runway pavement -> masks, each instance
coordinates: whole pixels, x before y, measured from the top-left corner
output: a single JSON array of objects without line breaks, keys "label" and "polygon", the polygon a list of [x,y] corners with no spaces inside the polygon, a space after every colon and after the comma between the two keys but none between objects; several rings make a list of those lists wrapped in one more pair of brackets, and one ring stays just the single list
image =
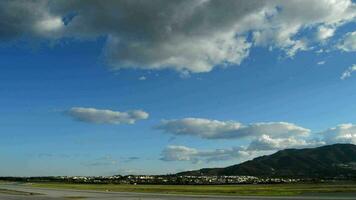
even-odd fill
[{"label": "runway pavement", "polygon": [[0,189],[3,189],[19,191],[30,193],[37,193],[42,195],[14,195],[4,194],[0,193],[0,200],[47,200],[84,199],[111,200],[199,200],[203,199],[214,200],[260,200],[264,199],[269,200],[327,200],[356,200],[356,194],[343,194],[321,195],[300,196],[292,197],[273,197],[231,196],[223,196],[201,195],[180,195],[162,194],[140,193],[116,192],[106,192],[92,191],[74,190],[50,189],[34,188],[19,184],[0,184]]}]

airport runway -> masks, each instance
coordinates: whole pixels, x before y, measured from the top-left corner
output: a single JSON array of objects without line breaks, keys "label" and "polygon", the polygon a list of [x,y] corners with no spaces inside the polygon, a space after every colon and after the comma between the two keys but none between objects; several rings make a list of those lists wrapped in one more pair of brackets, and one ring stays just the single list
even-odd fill
[{"label": "airport runway", "polygon": [[161,194],[139,193],[115,192],[82,191],[76,190],[50,189],[45,189],[33,188],[26,186],[18,184],[0,184],[0,189],[4,189],[13,190],[31,193],[38,193],[42,195],[14,195],[4,194],[0,193],[0,200],[47,200],[86,199],[109,200],[200,200],[204,199],[213,200],[264,200],[262,199],[271,200],[330,200],[356,200],[356,194],[339,194],[316,196],[308,196],[286,197],[270,197],[232,196],[190,195],[175,195]]}]

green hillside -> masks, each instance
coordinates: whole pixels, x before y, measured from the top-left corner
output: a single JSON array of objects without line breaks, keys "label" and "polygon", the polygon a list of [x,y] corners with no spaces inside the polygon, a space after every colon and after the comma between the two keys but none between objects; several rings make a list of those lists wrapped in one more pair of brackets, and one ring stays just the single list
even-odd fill
[{"label": "green hillside", "polygon": [[179,173],[179,175],[241,175],[264,176],[293,177],[320,177],[324,178],[337,177],[356,177],[356,145],[350,144],[335,144],[316,148],[298,149],[288,149],[279,151],[271,155],[258,157],[252,160],[224,168],[208,168],[195,171],[191,171]]}]

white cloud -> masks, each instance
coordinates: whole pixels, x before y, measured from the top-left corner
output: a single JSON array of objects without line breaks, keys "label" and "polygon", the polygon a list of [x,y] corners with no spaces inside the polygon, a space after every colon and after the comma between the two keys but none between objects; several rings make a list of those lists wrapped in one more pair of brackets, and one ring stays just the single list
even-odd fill
[{"label": "white cloud", "polygon": [[[323,1],[315,0],[302,2],[304,1],[291,0],[293,1],[276,1],[277,7],[275,13],[267,14],[269,20],[259,26],[261,27],[259,31],[255,32],[254,36],[254,40],[257,45],[271,45],[269,46],[280,48],[285,50],[289,56],[294,56],[295,53],[301,50],[308,50],[308,42],[302,39],[294,38],[298,33],[306,28],[318,26],[331,27],[335,29],[340,25],[353,20],[356,15],[355,12],[355,4],[348,0],[340,1]],[[332,31],[328,30],[328,35],[324,32],[323,36],[330,35]]]},{"label": "white cloud", "polygon": [[36,23],[37,27],[35,28],[38,29],[40,32],[55,31],[63,27],[64,25],[62,19],[59,17],[55,17],[51,18],[45,19]]},{"label": "white cloud", "polygon": [[273,138],[267,135],[262,135],[256,139],[252,140],[247,148],[241,147],[235,147],[223,149],[205,150],[200,150],[184,146],[172,145],[168,146],[162,151],[161,156],[162,154],[161,160],[166,161],[189,161],[193,163],[197,163],[202,161],[207,162],[212,162],[230,160],[238,159],[239,161],[249,159],[256,156],[264,155],[273,153],[279,150],[291,148],[309,148],[314,147],[321,146],[326,144],[326,142],[318,140],[304,139],[292,136],[286,137]]},{"label": "white cloud", "polygon": [[235,138],[252,137],[264,135],[264,134],[274,136],[287,136],[296,135],[305,136],[309,134],[310,130],[296,125],[291,123],[283,122],[269,122],[255,123],[244,125],[238,122],[230,121],[222,121],[206,119],[198,118],[183,118],[185,119],[173,120],[164,120],[155,128],[162,130],[167,133],[175,135],[188,135],[195,136],[208,139],[222,139]]},{"label": "white cloud", "polygon": [[66,114],[77,120],[90,123],[105,124],[133,124],[138,120],[142,120],[146,119],[150,116],[147,112],[140,110],[135,110],[131,111],[123,112],[108,110],[102,110],[93,108],[73,107],[66,112]]},{"label": "white cloud", "polygon": [[201,150],[184,146],[174,146],[176,145],[167,146],[162,152],[161,160],[166,161],[189,161],[193,163],[197,163],[202,161],[207,162],[239,159],[240,161],[252,158],[252,157],[274,153],[279,150],[293,148],[311,148],[329,144],[342,143],[347,143],[356,144],[356,125],[352,124],[341,124],[335,127],[330,128],[322,132],[314,134],[308,137],[302,137],[297,134],[293,135],[282,135],[272,136],[264,134],[251,138],[250,138],[248,147],[237,147],[221,149],[207,150]]},{"label": "white cloud", "polygon": [[198,152],[198,150],[184,146],[178,146],[173,145],[166,147],[162,152],[162,156],[161,160],[168,161],[188,161],[192,159],[192,156],[196,155]]},{"label": "white cloud", "polygon": [[340,79],[345,80],[347,78],[351,77],[352,74],[355,70],[356,72],[356,64],[353,65],[343,72],[340,78]]},{"label": "white cloud", "polygon": [[349,52],[356,51],[356,31],[348,33],[347,33],[341,42],[339,43],[338,48],[344,51]]},{"label": "white cloud", "polygon": [[0,1],[0,17],[1,21],[0,38],[2,40],[21,38],[23,36],[29,36],[51,38],[62,36],[62,28],[64,28],[64,24],[62,20],[62,16],[55,13],[51,13],[50,8],[49,2],[44,0],[40,1],[13,1]]},{"label": "white cloud", "polygon": [[141,76],[140,78],[139,76],[139,80],[143,81],[147,79],[145,76]]},{"label": "white cloud", "polygon": [[325,61],[321,61],[317,62],[317,65],[323,65],[327,62]]},{"label": "white cloud", "polygon": [[201,161],[209,162],[225,160],[238,159],[243,159],[251,155],[251,152],[245,151],[244,149],[240,148],[221,149],[211,150],[197,150],[197,149],[184,146],[178,146],[172,145],[167,147],[162,151],[162,155],[161,160],[166,161],[189,161],[193,163],[197,163]]},{"label": "white cloud", "polygon": [[321,26],[318,28],[317,37],[319,40],[325,40],[333,36],[335,31],[335,28],[328,27],[324,26]]},{"label": "white cloud", "polygon": [[273,138],[267,135],[263,135],[257,139],[253,140],[250,144],[248,148],[250,150],[256,150],[260,151],[267,150],[278,150],[290,148],[304,148],[320,146],[325,145],[325,142],[321,141],[313,140],[302,139],[294,137],[278,138]]},{"label": "white cloud", "polygon": [[[340,25],[355,20],[355,4],[350,0],[290,0],[286,1],[276,0],[265,1],[255,0],[243,1],[193,0],[171,1],[161,0],[153,1],[126,0],[118,1],[25,1],[15,0],[0,2],[0,17],[2,21],[0,33],[0,38],[18,38],[24,35],[32,35],[36,37],[72,37],[81,39],[107,36],[104,53],[110,66],[114,69],[132,68],[147,69],[172,69],[182,72],[197,73],[208,72],[219,66],[238,65],[248,56],[251,46],[263,46],[281,49],[289,56],[294,56],[297,52],[309,49],[307,40],[299,35],[301,31],[315,27],[319,27],[317,35],[322,39],[330,38]],[[253,41],[247,40],[249,32],[253,32]],[[341,49],[350,50],[350,46]]]},{"label": "white cloud", "polygon": [[337,126],[329,129],[320,133],[322,136],[325,142],[329,144],[340,143],[349,143],[356,144],[356,125],[352,124],[341,124]]}]

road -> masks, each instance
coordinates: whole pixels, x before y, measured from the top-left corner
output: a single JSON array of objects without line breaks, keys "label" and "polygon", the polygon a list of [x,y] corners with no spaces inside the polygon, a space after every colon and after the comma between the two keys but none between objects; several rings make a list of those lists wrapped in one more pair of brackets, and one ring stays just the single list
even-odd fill
[{"label": "road", "polygon": [[31,193],[38,193],[42,195],[16,195],[4,194],[0,193],[0,200],[57,200],[80,199],[115,200],[200,200],[204,199],[213,200],[280,200],[356,200],[356,194],[338,194],[330,195],[308,196],[286,197],[273,197],[231,196],[223,196],[201,195],[180,195],[162,194],[140,193],[116,192],[107,192],[91,191],[75,190],[53,189],[38,188],[34,188],[26,186],[19,184],[0,184],[0,189],[3,189],[19,191]]}]

